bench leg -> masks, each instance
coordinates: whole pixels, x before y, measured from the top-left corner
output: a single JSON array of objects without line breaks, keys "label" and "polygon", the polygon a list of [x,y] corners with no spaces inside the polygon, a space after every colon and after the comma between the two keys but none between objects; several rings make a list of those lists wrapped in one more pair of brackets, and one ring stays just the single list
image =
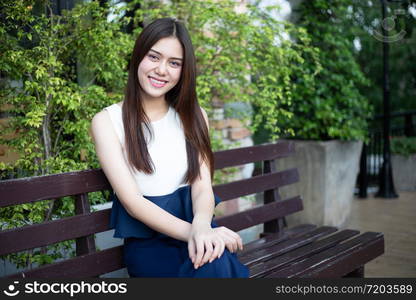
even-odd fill
[{"label": "bench leg", "polygon": [[364,278],[364,265],[361,266],[349,273],[343,276],[344,277],[362,278]]}]

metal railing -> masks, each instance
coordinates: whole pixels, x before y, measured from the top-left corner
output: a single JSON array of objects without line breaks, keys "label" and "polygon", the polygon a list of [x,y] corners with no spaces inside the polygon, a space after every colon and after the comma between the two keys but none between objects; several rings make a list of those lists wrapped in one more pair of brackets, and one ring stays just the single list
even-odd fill
[{"label": "metal railing", "polygon": [[[383,147],[384,143],[383,138],[383,131],[382,124],[384,116],[382,115],[377,115],[373,121],[373,127],[369,133],[369,143],[363,145],[360,163],[360,171],[357,179],[358,189],[358,194],[360,198],[367,198],[367,191],[369,187],[379,187],[379,182],[380,170],[383,164]],[[416,136],[416,110],[412,111],[404,112],[396,112],[389,114],[392,120],[392,124],[390,132],[390,136]]]}]

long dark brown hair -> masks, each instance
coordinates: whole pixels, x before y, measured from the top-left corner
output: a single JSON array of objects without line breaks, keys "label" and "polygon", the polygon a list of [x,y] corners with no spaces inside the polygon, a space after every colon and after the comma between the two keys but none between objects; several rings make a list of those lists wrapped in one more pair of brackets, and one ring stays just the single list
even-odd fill
[{"label": "long dark brown hair", "polygon": [[200,174],[199,154],[207,164],[210,170],[211,181],[213,179],[214,165],[214,160],[207,126],[198,102],[196,92],[196,61],[192,44],[189,34],[184,25],[175,19],[167,18],[162,18],[154,21],[145,27],[136,40],[132,55],[130,60],[128,78],[122,110],[127,156],[130,164],[143,173],[152,174],[154,165],[148,151],[143,130],[141,123],[145,125],[150,135],[149,121],[145,114],[140,93],[140,87],[137,72],[139,64],[153,45],[163,38],[170,37],[176,37],[182,45],[184,55],[180,78],[177,84],[166,95],[166,100],[177,112],[182,122],[186,143],[188,170],[181,182],[192,184]]}]

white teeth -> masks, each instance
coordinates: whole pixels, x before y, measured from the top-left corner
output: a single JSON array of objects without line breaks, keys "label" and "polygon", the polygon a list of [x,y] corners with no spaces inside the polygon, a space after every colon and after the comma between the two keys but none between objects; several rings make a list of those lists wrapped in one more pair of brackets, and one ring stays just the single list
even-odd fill
[{"label": "white teeth", "polygon": [[155,82],[157,84],[164,84],[167,82],[163,81],[160,81],[150,77],[151,81]]}]

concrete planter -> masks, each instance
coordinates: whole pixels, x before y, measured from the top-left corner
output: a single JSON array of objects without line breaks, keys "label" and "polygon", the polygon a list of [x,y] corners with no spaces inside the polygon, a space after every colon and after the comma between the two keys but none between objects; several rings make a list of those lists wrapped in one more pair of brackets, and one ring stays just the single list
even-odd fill
[{"label": "concrete planter", "polygon": [[312,141],[294,140],[296,153],[294,156],[277,160],[276,165],[278,169],[297,168],[299,172],[300,182],[281,189],[281,194],[284,199],[298,195],[302,197],[304,206],[304,210],[293,215],[287,218],[288,225],[292,226],[303,223],[310,223],[320,225],[343,226],[350,214],[351,203],[354,195],[354,189],[359,171],[359,162],[363,144],[362,141],[357,141],[347,142],[335,140],[331,141]]},{"label": "concrete planter", "polygon": [[395,155],[394,153],[391,157],[394,184],[396,191],[416,191],[416,172],[415,174],[416,166],[416,154],[411,155],[407,157],[402,155]]}]

